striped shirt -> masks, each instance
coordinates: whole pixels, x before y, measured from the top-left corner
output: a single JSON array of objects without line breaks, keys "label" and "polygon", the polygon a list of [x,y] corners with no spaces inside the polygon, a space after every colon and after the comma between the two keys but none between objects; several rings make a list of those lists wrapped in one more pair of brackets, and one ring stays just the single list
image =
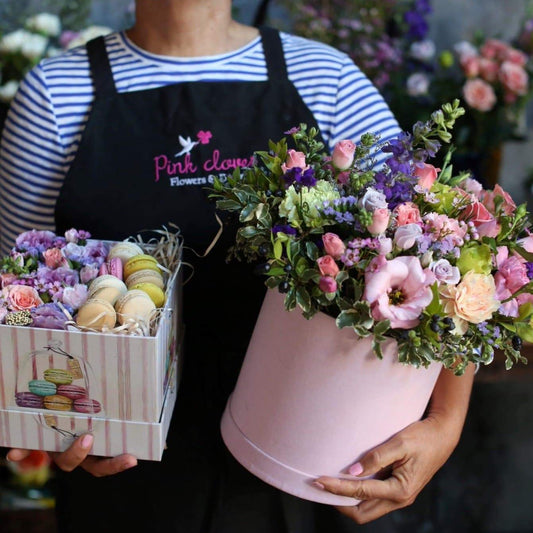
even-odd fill
[{"label": "striped shirt", "polygon": [[[94,95],[85,47],[78,47],[57,57],[44,60],[27,75],[11,105],[5,124],[0,151],[0,253],[7,254],[19,233],[32,229],[48,229],[54,231],[54,213],[56,201],[65,177],[75,156],[90,113]],[[347,55],[321,43],[283,33],[281,37],[289,78],[316,119],[324,139],[331,149],[337,141],[348,138],[356,142],[364,132],[378,133],[383,141],[398,135],[398,125],[380,94]],[[122,31],[106,36],[106,44],[116,88],[119,93],[149,89],[182,82],[209,81],[263,81],[267,79],[267,70],[261,41],[259,37],[240,49],[222,55],[188,58],[167,57],[148,53],[132,43]]]}]

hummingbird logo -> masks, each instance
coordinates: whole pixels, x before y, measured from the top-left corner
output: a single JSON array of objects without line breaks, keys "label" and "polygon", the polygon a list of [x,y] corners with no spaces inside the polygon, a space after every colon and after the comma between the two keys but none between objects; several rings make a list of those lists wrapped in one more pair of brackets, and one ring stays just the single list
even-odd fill
[{"label": "hummingbird logo", "polygon": [[198,143],[198,141],[192,141],[190,136],[186,138],[185,138],[180,135],[179,138],[179,142],[182,148],[179,152],[178,152],[173,156],[178,157],[187,154],[189,154],[192,150]]}]

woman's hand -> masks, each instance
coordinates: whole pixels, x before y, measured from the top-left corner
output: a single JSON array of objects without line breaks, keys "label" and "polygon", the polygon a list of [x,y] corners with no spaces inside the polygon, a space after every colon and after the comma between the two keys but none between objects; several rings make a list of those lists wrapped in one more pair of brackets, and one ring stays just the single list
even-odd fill
[{"label": "woman's hand", "polygon": [[458,443],[466,415],[473,381],[474,367],[469,367],[463,376],[457,377],[451,371],[442,370],[433,392],[427,417],[410,425],[387,441],[367,453],[349,469],[349,474],[360,477],[376,476],[376,479],[361,479],[351,480],[328,477],[320,477],[315,481],[315,485],[335,494],[352,497],[362,502],[352,507],[338,507],[339,511],[351,518],[358,524],[363,524],[376,519],[390,512],[407,506],[413,503],[418,494],[447,460]]},{"label": "woman's hand", "polygon": [[[89,434],[85,434],[76,439],[67,450],[60,452],[48,452],[55,464],[63,471],[69,472],[80,466],[88,472],[97,477],[102,477],[115,474],[137,465],[137,460],[133,455],[125,454],[110,458],[105,458],[89,455],[94,440],[93,436]],[[7,460],[15,462],[20,461],[29,455],[30,450],[20,449],[11,449],[7,455]]]}]

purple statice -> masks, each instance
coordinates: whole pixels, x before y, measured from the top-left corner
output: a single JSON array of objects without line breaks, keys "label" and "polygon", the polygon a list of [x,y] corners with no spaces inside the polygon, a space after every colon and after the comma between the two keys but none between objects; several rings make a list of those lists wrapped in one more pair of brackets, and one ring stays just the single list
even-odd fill
[{"label": "purple statice", "polygon": [[487,327],[487,323],[488,322],[484,321],[477,324],[477,326],[478,330],[484,335],[488,335],[490,332],[488,328]]},{"label": "purple statice", "polygon": [[344,197],[338,198],[332,201],[325,201],[321,209],[322,214],[340,224],[348,224],[353,225],[356,221],[355,215],[351,212],[351,208],[357,203],[357,198],[350,195]]},{"label": "purple statice", "polygon": [[286,187],[290,187],[291,185],[298,184],[304,186],[311,187],[315,186],[317,181],[314,175],[314,169],[310,168],[304,170],[299,167],[293,167],[288,169],[283,176],[284,182],[285,180]]},{"label": "purple statice", "polygon": [[274,235],[277,235],[277,233],[283,233],[287,235],[297,235],[297,230],[291,226],[289,225],[274,225],[271,230]]},{"label": "purple statice", "polygon": [[44,230],[32,230],[20,234],[16,239],[15,244],[16,248],[20,251],[28,252],[30,255],[36,256],[53,246],[56,236],[53,232]]},{"label": "purple statice", "polygon": [[529,279],[533,279],[533,262],[527,262],[526,265],[527,275]]},{"label": "purple statice", "polygon": [[32,326],[39,328],[54,329],[65,329],[65,322],[69,319],[56,303],[47,303],[31,309],[30,311],[33,321]]}]

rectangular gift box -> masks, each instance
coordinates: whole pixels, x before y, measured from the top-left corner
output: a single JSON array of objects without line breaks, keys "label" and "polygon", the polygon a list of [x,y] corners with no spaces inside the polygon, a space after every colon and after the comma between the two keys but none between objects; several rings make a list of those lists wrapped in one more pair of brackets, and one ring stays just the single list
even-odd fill
[{"label": "rectangular gift box", "polygon": [[[73,330],[68,331],[18,326],[0,325],[0,446],[56,451],[65,449],[80,434],[90,431],[95,435],[94,454],[107,456],[130,452],[140,459],[160,460],[175,400],[180,377],[182,352],[180,348],[182,336],[181,315],[181,270],[179,266],[167,282],[165,306],[161,312],[154,336],[135,336],[116,333],[102,333]],[[74,402],[70,405],[59,404],[32,406],[29,382],[37,380],[43,384],[45,373],[55,373],[56,388],[61,387],[61,379],[66,376],[65,385],[85,389],[91,402]]]}]

